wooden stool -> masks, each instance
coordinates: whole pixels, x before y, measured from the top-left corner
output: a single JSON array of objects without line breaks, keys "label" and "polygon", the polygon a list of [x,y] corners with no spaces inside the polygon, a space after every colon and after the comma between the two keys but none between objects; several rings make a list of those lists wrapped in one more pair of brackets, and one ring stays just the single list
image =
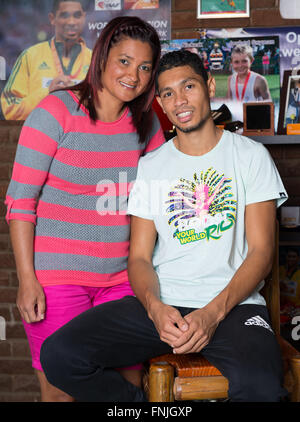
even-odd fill
[{"label": "wooden stool", "polygon": [[149,402],[170,402],[176,400],[216,399],[228,397],[228,380],[222,375],[218,369],[211,365],[209,361],[199,354],[176,355],[172,354],[167,354],[151,359],[150,363],[149,378]]},{"label": "wooden stool", "polygon": [[[201,400],[226,398],[228,395],[228,380],[212,365],[200,354],[188,354],[182,355],[170,354],[166,354],[150,360],[149,381],[149,401],[158,402],[181,400]],[[280,313],[279,268],[279,226],[277,221],[275,253],[273,262],[272,271],[266,279],[262,293],[266,301],[271,321],[271,324],[281,349],[284,367],[284,386],[290,394],[290,400],[294,402],[300,402],[300,353],[293,346],[280,336]]]}]

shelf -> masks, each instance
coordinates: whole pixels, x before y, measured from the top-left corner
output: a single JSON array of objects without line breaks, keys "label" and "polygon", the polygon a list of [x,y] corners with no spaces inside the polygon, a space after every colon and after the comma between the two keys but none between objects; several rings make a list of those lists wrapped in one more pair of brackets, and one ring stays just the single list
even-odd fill
[{"label": "shelf", "polygon": [[294,244],[299,245],[300,243],[300,232],[298,231],[282,231],[280,230],[279,234],[279,238],[280,244],[284,245],[285,244]]},{"label": "shelf", "polygon": [[300,135],[277,135],[271,136],[267,135],[265,136],[247,136],[250,138],[258,142],[260,142],[264,144],[278,144],[282,145],[291,144],[300,144]]}]

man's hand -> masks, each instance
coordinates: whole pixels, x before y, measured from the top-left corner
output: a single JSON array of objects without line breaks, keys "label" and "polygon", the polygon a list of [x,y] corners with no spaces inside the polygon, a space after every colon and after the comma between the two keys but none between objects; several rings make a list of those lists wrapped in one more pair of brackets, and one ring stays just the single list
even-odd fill
[{"label": "man's hand", "polygon": [[181,337],[176,340],[173,344],[173,350],[175,354],[193,353],[200,352],[202,348],[208,344],[212,337],[218,325],[218,322],[215,317],[214,312],[212,312],[206,308],[202,308],[194,311],[184,317],[184,318],[188,325],[188,330],[183,333]]},{"label": "man's hand", "polygon": [[188,324],[186,320],[182,317],[179,311],[175,308],[171,306],[164,304],[158,300],[154,305],[151,306],[151,309],[148,313],[149,317],[153,322],[159,334],[161,340],[173,347],[173,345],[188,329]]}]

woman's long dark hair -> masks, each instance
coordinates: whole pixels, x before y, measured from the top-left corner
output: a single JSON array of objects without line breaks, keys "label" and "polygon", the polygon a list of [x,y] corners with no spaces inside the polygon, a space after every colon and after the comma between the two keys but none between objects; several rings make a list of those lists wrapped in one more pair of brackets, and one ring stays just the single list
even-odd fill
[{"label": "woman's long dark hair", "polygon": [[70,89],[77,92],[79,97],[79,105],[83,104],[87,108],[91,120],[97,121],[97,114],[95,105],[98,101],[97,92],[102,89],[101,77],[102,69],[105,69],[109,53],[111,47],[119,42],[124,38],[128,38],[148,43],[151,47],[153,55],[152,72],[151,78],[145,91],[139,96],[127,104],[132,114],[132,120],[139,136],[139,142],[145,142],[151,130],[153,113],[151,105],[155,94],[155,76],[159,61],[161,52],[160,41],[157,33],[151,25],[137,17],[127,16],[122,16],[111,20],[102,31],[94,47],[89,69],[85,79],[78,84],[68,89]]}]

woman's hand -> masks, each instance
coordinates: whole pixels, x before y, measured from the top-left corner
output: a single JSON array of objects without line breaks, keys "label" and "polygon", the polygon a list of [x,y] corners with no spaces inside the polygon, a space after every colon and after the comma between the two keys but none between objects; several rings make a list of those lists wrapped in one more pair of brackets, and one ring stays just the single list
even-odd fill
[{"label": "woman's hand", "polygon": [[35,278],[31,278],[31,279],[21,282],[18,290],[17,299],[16,303],[22,318],[28,323],[36,322],[40,321],[44,319],[45,309],[45,297],[43,289],[39,282]]}]

